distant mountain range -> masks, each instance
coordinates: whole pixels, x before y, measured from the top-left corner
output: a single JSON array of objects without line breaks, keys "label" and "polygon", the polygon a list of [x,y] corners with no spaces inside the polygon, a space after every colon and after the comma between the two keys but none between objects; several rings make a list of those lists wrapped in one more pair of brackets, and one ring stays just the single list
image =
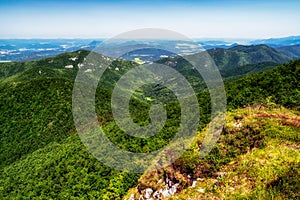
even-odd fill
[{"label": "distant mountain range", "polygon": [[79,49],[89,48],[88,44],[94,40],[88,39],[0,39],[0,61],[29,61],[57,55],[66,52],[75,51]]},{"label": "distant mountain range", "polygon": [[259,40],[255,40],[250,42],[250,44],[254,44],[252,45],[259,44],[265,44],[272,47],[280,47],[284,46],[299,45],[300,43],[300,36],[289,36],[291,37],[277,38],[265,39]]},{"label": "distant mountain range", "polygon": [[[267,70],[272,68],[280,64],[288,62],[295,59],[300,58],[299,50],[300,48],[297,46],[282,47],[278,49],[273,48],[266,45],[251,45],[249,46],[239,45],[226,49],[220,48],[216,48],[208,50],[207,51],[219,69],[221,74],[224,79],[230,78],[230,79],[239,77],[244,75]],[[164,64],[171,64],[175,63],[174,68],[183,74],[187,75],[192,80],[199,75],[187,61],[178,56],[179,57],[168,58],[164,58],[156,62]]]},{"label": "distant mountain range", "polygon": [[[300,57],[297,53],[297,46],[282,47],[277,49],[264,45],[253,45],[249,46],[239,45],[227,49],[219,48],[211,49],[207,51],[219,69],[221,75],[226,82],[254,73],[270,70],[279,65],[290,61]],[[77,74],[78,69],[84,65],[84,58],[91,52],[87,50],[76,50],[78,51],[64,53],[59,55],[34,61],[20,62],[0,63],[0,82],[23,81],[32,79],[33,77],[46,78],[67,78],[73,81]],[[114,88],[114,83],[118,81],[123,74],[133,67],[141,63],[142,59],[170,66],[176,70],[188,80],[195,91],[199,92],[207,87],[201,75],[190,63],[188,63],[184,56],[175,55],[168,51],[159,49],[145,48],[146,49],[135,50],[123,55],[121,59],[113,59],[111,70],[107,70],[103,76],[105,77],[100,84],[105,88],[110,89]],[[141,92],[142,96],[136,93],[136,97],[146,102],[153,96],[158,96],[166,102],[172,101],[173,96],[166,98],[164,94],[166,89],[160,85],[153,86],[145,86]],[[92,69],[86,69],[87,72],[92,72]],[[126,45],[127,48],[133,47],[130,45]],[[188,56],[197,56],[198,53]],[[135,58],[141,58],[135,60]]]},{"label": "distant mountain range", "polygon": [[[288,46],[277,48],[273,48],[266,45],[252,45],[248,46],[242,45],[238,45],[227,49],[221,48],[215,48],[207,50],[207,51],[219,69],[221,74],[225,79],[230,78],[239,77],[244,75],[266,70],[278,65],[300,58],[300,45]],[[28,72],[21,76],[28,76],[29,69],[33,70],[35,74],[38,73],[38,66],[48,67],[47,71],[54,71],[45,74],[57,77],[58,76],[70,77],[73,80],[76,76],[77,70],[83,61],[84,56],[88,55],[90,51],[84,50],[77,50],[77,51],[69,53],[68,52],[55,57],[51,57],[35,61],[11,63],[2,63],[0,73],[0,79],[8,77],[17,72],[28,71]],[[194,87],[199,88],[199,80],[200,76],[192,66],[184,59],[184,55],[180,56],[166,50],[149,48],[142,48],[138,50],[130,51],[122,56],[121,59],[132,61],[138,64],[144,63],[140,61],[154,62],[153,61],[171,66],[187,77],[190,81],[197,80]],[[73,71],[66,69],[70,66],[72,66]],[[65,70],[58,72],[53,72],[56,70],[60,70],[65,68]],[[133,47],[130,45],[125,46],[128,48]],[[113,73],[120,73],[117,71],[113,70]],[[76,61],[71,60],[76,58]]]},{"label": "distant mountain range", "polygon": [[[154,56],[151,51],[147,56],[144,51],[142,52],[144,60],[149,61],[157,60],[162,55],[167,55],[178,54],[183,55],[196,53],[200,51],[218,48],[227,49],[241,45],[259,45],[263,44],[274,48],[286,56],[292,58],[298,58],[300,54],[299,50],[300,40],[300,36],[291,36],[291,37],[268,39],[256,40],[224,39],[196,39],[190,42],[182,41],[157,40],[149,46],[145,45],[142,47],[146,48],[155,46],[157,50],[161,48],[161,52],[156,51]],[[66,52],[75,51],[80,49],[93,50],[105,40],[102,39],[0,39],[0,62],[17,61],[29,61],[54,56]],[[108,47],[110,51],[114,51],[114,47],[118,46],[129,50],[134,49],[138,44],[140,47],[140,41],[130,40],[122,41],[118,41],[117,45],[112,43]],[[143,44],[147,44],[148,41],[143,41]],[[167,54],[164,50],[170,51]],[[127,54],[126,56],[132,57]]]}]

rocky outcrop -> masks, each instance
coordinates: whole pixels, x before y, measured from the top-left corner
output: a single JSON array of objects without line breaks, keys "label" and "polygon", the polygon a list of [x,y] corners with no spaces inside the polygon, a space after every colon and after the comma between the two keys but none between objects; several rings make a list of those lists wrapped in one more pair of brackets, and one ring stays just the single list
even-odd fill
[{"label": "rocky outcrop", "polygon": [[139,194],[137,195],[132,194],[128,200],[155,200],[160,199],[167,198],[171,196],[175,195],[178,190],[179,184],[178,180],[175,179],[173,180],[166,178],[165,181],[161,179],[159,182],[164,182],[164,187],[160,189],[156,190],[154,190],[151,188],[141,189],[138,185],[138,190]]}]

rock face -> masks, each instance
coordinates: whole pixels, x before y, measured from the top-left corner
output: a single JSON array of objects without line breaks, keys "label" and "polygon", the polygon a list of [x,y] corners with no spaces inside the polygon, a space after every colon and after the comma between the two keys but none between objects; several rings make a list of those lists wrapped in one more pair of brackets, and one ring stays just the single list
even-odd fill
[{"label": "rock face", "polygon": [[205,191],[205,189],[203,188],[199,188],[197,191],[201,193],[204,193]]},{"label": "rock face", "polygon": [[73,65],[68,65],[63,68],[69,69],[72,69],[73,67]]},{"label": "rock face", "polygon": [[175,194],[177,190],[177,188],[179,184],[178,183],[176,184],[172,185],[174,186],[163,188],[165,189],[160,189],[158,192],[159,195],[165,198],[169,197]]},{"label": "rock face", "polygon": [[[164,182],[165,186],[165,187],[155,191],[154,192],[152,188],[147,188],[143,190],[139,190],[140,194],[140,195],[138,198],[138,200],[153,200],[158,199],[167,198],[176,194],[179,185],[178,181],[175,181],[175,182],[167,178]],[[131,197],[127,200],[134,200],[134,195],[132,196],[131,194]]]},{"label": "rock face", "polygon": [[193,181],[192,184],[192,186],[190,187],[195,188],[196,187],[197,181]]},{"label": "rock face", "polygon": [[133,193],[128,200],[135,200],[134,195]]},{"label": "rock face", "polygon": [[145,197],[146,199],[150,199],[153,192],[154,191],[150,188],[147,188],[145,191]]}]

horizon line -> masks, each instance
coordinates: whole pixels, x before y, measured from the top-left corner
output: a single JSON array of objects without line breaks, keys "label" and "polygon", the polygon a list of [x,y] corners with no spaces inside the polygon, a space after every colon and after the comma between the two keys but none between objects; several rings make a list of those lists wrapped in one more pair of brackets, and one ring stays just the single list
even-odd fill
[{"label": "horizon line", "polygon": [[[114,37],[0,37],[0,40],[35,40],[33,39],[40,40],[57,40],[61,39],[62,40],[95,40],[105,40],[113,38]],[[229,40],[233,39],[246,40],[251,40],[270,39],[277,39],[293,37],[300,37],[300,33],[299,35],[295,35],[268,37],[260,37],[254,38],[256,37],[251,38],[243,37],[190,37],[190,39],[201,40],[199,39],[206,40],[227,39]],[[148,38],[140,39],[142,38],[137,38],[136,40],[145,40],[149,39],[162,40],[169,40],[166,38]],[[136,38],[118,38],[120,39],[131,40],[135,40],[135,39]],[[177,39],[173,39],[171,40],[175,40]]]}]

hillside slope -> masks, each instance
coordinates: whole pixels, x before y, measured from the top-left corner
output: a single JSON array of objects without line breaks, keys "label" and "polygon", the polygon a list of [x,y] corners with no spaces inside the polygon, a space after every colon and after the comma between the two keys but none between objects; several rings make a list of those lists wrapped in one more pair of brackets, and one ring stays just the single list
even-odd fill
[{"label": "hillside slope", "polygon": [[[246,46],[239,45],[228,49],[217,48],[208,50],[207,52],[215,63],[219,70],[221,75],[225,82],[229,82],[229,81],[243,77],[247,75],[265,71],[273,69],[280,64],[286,63],[296,58],[296,56],[291,57],[279,52],[279,50],[264,45]],[[195,68],[183,57],[177,56],[178,57],[167,58],[161,59],[155,62],[167,65],[175,69],[185,76],[192,86],[193,86],[194,90],[198,92],[206,88],[206,86],[201,76]],[[194,55],[197,57],[198,53]]]},{"label": "hillside slope", "polygon": [[[141,196],[145,197],[150,195],[154,199],[221,199],[298,199],[300,196],[300,182],[298,178],[300,174],[300,134],[300,117],[299,112],[281,108],[275,108],[258,106],[240,109],[227,113],[227,117],[222,134],[218,142],[210,153],[203,159],[199,159],[199,152],[205,131],[200,133],[193,143],[190,148],[183,156],[168,167],[152,173],[146,173],[141,176],[138,187],[130,189],[124,199],[137,199]],[[140,193],[138,188],[141,188]]]},{"label": "hillside slope", "polygon": [[[47,58],[35,61],[23,62],[0,63],[0,81],[16,81],[20,80],[36,78],[43,77],[53,77],[55,75],[66,78],[75,78],[76,72],[86,56],[91,52],[80,49],[79,51],[71,52],[58,55],[54,57]],[[48,73],[42,69],[49,70],[57,73]],[[66,66],[70,66],[74,66],[71,68],[66,68]],[[25,72],[28,70],[34,70],[30,72]],[[26,77],[23,77],[22,73],[26,73],[23,75]]]},{"label": "hillside slope", "polygon": [[[160,196],[167,193],[179,192],[191,186],[193,181],[197,179],[201,181],[208,179],[196,189],[200,191],[195,191],[190,194],[191,189],[183,192],[182,196],[174,196],[174,199],[179,198],[179,199],[218,198],[216,199],[254,198],[267,199],[273,196],[283,199],[299,197],[299,189],[300,185],[296,175],[300,173],[299,156],[299,134],[300,130],[299,126],[300,122],[299,114],[300,90],[300,60],[277,67],[270,71],[255,74],[227,83],[226,88],[229,113],[228,123],[224,126],[223,135],[215,149],[207,156],[201,160],[197,157],[199,148],[204,133],[199,133],[198,141],[195,141],[194,146],[180,159],[168,168],[152,174],[145,174],[138,180],[144,196],[147,188],[151,188],[152,191],[160,191]],[[261,165],[257,164],[258,167],[253,169],[250,179],[252,182],[241,186],[242,183],[238,182],[241,176],[245,176],[249,167],[242,164],[244,158],[258,162],[256,156],[268,154],[276,154],[275,160],[265,161],[269,164],[265,169],[259,170]],[[241,168],[245,171],[237,172],[232,172],[236,177],[232,180],[237,180],[238,184],[232,184],[229,189],[230,176],[226,181],[221,183],[217,178],[228,168],[233,167],[231,163],[241,162]],[[163,180],[164,174],[168,174],[173,186],[177,184],[176,189],[167,189]],[[138,192],[137,188],[131,189],[125,199],[133,195],[137,198],[141,195]],[[224,187],[218,191],[219,186],[224,186],[228,187],[224,190],[230,194],[222,194]],[[285,152],[278,152],[277,145],[285,148]],[[279,107],[282,106],[288,107],[294,110],[289,110]],[[237,191],[232,195],[228,190]],[[289,162],[285,162],[285,158],[289,158]],[[236,110],[236,109],[246,107],[246,109]],[[257,179],[255,172],[259,172]],[[244,194],[243,190],[247,190],[247,194]],[[205,93],[200,93],[199,98]],[[266,156],[261,158],[267,160]],[[256,183],[257,187],[252,189]],[[192,175],[192,179],[187,177]],[[279,159],[278,164],[276,159]]]},{"label": "hillside slope", "polygon": [[[6,67],[0,68],[2,79],[0,83],[0,139],[0,198],[9,199],[41,197],[41,199],[52,198],[58,198],[121,199],[128,189],[136,185],[139,175],[123,173],[108,168],[90,156],[76,134],[73,122],[71,108],[73,80],[77,68],[65,68],[66,64],[75,66],[82,61],[73,57],[78,56],[79,52],[64,54],[56,61],[57,57],[26,63],[18,63],[1,65]],[[265,104],[273,106],[273,103],[294,109],[299,109],[300,96],[299,85],[300,61],[294,61],[273,70],[252,75],[226,84],[228,100],[228,106],[230,110],[255,104]],[[113,63],[113,67],[106,74],[103,81],[105,88],[98,88],[96,95],[96,111],[99,123],[105,129],[108,136],[115,144],[124,149],[137,152],[147,152],[155,150],[167,144],[176,132],[180,121],[180,108],[177,102],[172,102],[165,105],[168,113],[166,125],[163,130],[153,138],[145,139],[131,137],[120,130],[113,120],[110,108],[111,89],[117,79],[124,73],[136,64],[120,60]],[[133,121],[141,125],[149,124],[149,105],[136,99],[132,99],[130,109]],[[210,100],[208,91],[202,91],[198,95],[201,117],[200,127],[204,127],[210,121]],[[244,153],[246,148],[239,149],[239,141],[244,142],[248,145],[261,146],[255,139],[248,141],[238,135],[232,135],[233,146],[230,152],[232,159]],[[208,159],[214,160],[208,167],[208,175],[228,163],[228,159],[223,160],[214,150]],[[193,169],[195,165],[192,152],[187,152],[187,156],[178,161],[178,167],[188,171]],[[260,134],[251,136],[252,130],[247,133],[251,137],[257,138],[259,143]],[[120,67],[120,71],[114,70],[116,66]],[[186,161],[190,161],[185,165],[180,161]],[[186,180],[184,186],[189,186]],[[299,140],[299,136],[292,136]]]},{"label": "hillside slope", "polygon": [[132,174],[116,171],[102,164],[89,153],[82,143],[78,135],[72,135],[60,143],[54,142],[48,144],[7,166],[0,168],[0,199],[24,199],[22,198],[34,199],[108,199],[107,200],[124,195],[127,190],[135,184],[139,176],[138,174]]},{"label": "hillside slope", "polygon": [[278,64],[287,62],[291,60],[291,58],[287,56],[282,54],[275,49],[272,48],[265,45],[245,46],[240,45],[227,49],[212,49],[208,51],[208,52],[220,70],[236,68],[236,67],[251,64],[255,64],[265,62],[271,62],[278,63]]},{"label": "hillside slope", "polygon": [[300,57],[300,45],[293,45],[291,46],[286,46],[277,48],[278,51],[283,54],[291,58],[296,59]]},{"label": "hillside slope", "polygon": [[299,105],[300,99],[300,59],[295,61],[291,61],[290,63],[279,66],[272,70],[255,74],[250,75],[230,82],[226,84],[227,101],[230,108],[235,108],[244,107],[253,104],[253,102],[261,103],[265,103],[266,101],[270,101],[275,103],[289,108],[300,109]]},{"label": "hillside slope", "polygon": [[[223,137],[231,137],[246,131],[252,128],[259,133],[254,137],[245,138],[245,144],[242,139],[233,141],[241,148],[245,148],[248,139],[254,139],[254,149],[251,145],[251,140],[246,152],[234,158],[227,164],[219,168],[212,176],[204,177],[198,181],[196,187],[188,189],[178,196],[179,199],[186,199],[186,197],[197,199],[205,198],[228,199],[269,199],[273,198],[280,199],[296,199],[300,197],[300,182],[298,179],[300,172],[300,158],[299,147],[300,118],[299,114],[285,109],[267,109],[247,108],[243,110],[239,110],[229,113],[225,127],[224,133],[220,141],[222,142]],[[232,144],[225,144],[225,148],[228,150]],[[260,147],[255,145],[255,143],[262,143]],[[238,122],[235,118],[239,118]]]},{"label": "hillside slope", "polygon": [[[299,142],[300,138],[300,117],[299,112],[295,112],[284,109],[268,109],[262,108],[247,108],[238,110],[228,113],[227,122],[225,126],[224,134],[221,139],[232,137],[246,131],[253,127],[260,137],[253,138],[257,142],[263,143],[260,147],[254,147],[248,146],[248,150],[232,159],[226,164],[220,167],[215,173],[210,176],[200,176],[195,186],[182,191],[182,193],[169,199],[201,199],[205,198],[224,199],[296,199],[300,198],[300,183],[299,179],[300,171],[300,146]],[[247,143],[240,143],[244,139],[232,141],[238,144],[243,149]],[[228,150],[231,145],[226,143],[225,148]]]}]

